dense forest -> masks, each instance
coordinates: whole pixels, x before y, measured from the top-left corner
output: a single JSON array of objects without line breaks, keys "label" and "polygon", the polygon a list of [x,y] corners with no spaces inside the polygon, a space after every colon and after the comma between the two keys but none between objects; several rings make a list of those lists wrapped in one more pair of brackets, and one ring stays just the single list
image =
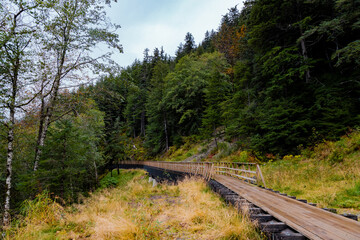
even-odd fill
[{"label": "dense forest", "polygon": [[[227,140],[239,142],[241,147],[248,149],[260,160],[265,161],[267,155],[278,156],[298,152],[325,139],[335,139],[360,124],[360,2],[347,0],[326,1],[278,0],[247,0],[241,10],[234,6],[221,20],[218,29],[206,32],[203,40],[197,45],[191,33],[187,33],[173,57],[165,53],[162,47],[153,50],[145,49],[143,58],[124,68],[117,68],[107,54],[94,59],[90,53],[92,48],[102,42],[122,52],[117,35],[112,30],[119,27],[107,21],[101,0],[41,1],[9,1],[0,4],[0,132],[0,208],[4,227],[9,224],[11,214],[17,212],[22,202],[46,190],[54,197],[59,196],[63,203],[77,201],[78,196],[96,188],[99,176],[109,166],[122,160],[137,160],[154,159],[174,146],[180,146],[187,136],[198,140],[223,137]],[[90,70],[102,77],[92,84],[87,81]]]}]

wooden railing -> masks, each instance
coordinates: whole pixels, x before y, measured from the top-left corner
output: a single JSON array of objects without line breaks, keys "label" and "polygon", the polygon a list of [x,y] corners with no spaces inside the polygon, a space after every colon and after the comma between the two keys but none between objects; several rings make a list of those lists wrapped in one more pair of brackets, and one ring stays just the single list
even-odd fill
[{"label": "wooden railing", "polygon": [[119,164],[134,165],[143,165],[163,169],[167,170],[180,172],[203,176],[206,180],[215,179],[217,175],[225,175],[239,179],[253,184],[260,185],[266,187],[264,179],[260,168],[258,164],[254,163],[228,162],[176,162],[154,161],[123,161]]},{"label": "wooden railing", "polygon": [[265,188],[266,187],[264,179],[260,168],[258,164],[254,163],[232,162],[215,162],[213,167],[214,169],[213,171],[215,175],[225,175],[240,179],[253,184],[262,185],[259,183],[260,179],[262,183]]}]

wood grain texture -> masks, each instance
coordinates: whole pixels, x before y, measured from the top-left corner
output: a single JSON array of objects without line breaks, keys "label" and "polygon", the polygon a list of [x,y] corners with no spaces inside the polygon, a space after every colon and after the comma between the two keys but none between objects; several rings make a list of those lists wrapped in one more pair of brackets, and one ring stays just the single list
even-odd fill
[{"label": "wood grain texture", "polygon": [[360,240],[360,222],[355,221],[344,217],[307,204],[258,187],[228,176],[222,175],[213,175],[214,179],[262,209],[310,239],[327,239]]}]

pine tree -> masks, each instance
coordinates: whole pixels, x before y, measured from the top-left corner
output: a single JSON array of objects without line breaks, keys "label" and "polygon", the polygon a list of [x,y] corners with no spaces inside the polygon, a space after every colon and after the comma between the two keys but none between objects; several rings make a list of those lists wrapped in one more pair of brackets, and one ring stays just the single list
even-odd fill
[{"label": "pine tree", "polygon": [[184,41],[185,41],[183,48],[184,53],[186,54],[190,54],[195,48],[196,47],[195,42],[193,35],[189,32],[188,32],[185,37]]},{"label": "pine tree", "polygon": [[151,85],[146,105],[147,114],[149,123],[148,122],[147,129],[146,144],[153,154],[158,153],[164,150],[167,151],[169,148],[170,143],[169,141],[170,137],[170,133],[168,125],[169,120],[168,114],[166,110],[166,105],[163,98],[167,89],[165,87],[165,79],[170,70],[169,64],[163,61],[158,61],[153,70],[153,76],[150,82]]},{"label": "pine tree", "polygon": [[[205,134],[214,136],[217,145],[217,135],[218,135],[216,131],[217,127],[222,126],[224,123],[222,116],[223,116],[222,112],[221,105],[228,95],[231,89],[231,86],[228,80],[228,76],[221,72],[222,70],[223,72],[226,65],[224,64],[225,60],[223,58],[223,66],[215,66],[211,77],[208,82],[207,86],[204,90],[205,94],[205,101],[207,106],[204,112],[204,115],[202,121],[203,128]],[[218,64],[221,62],[219,60]]]}]

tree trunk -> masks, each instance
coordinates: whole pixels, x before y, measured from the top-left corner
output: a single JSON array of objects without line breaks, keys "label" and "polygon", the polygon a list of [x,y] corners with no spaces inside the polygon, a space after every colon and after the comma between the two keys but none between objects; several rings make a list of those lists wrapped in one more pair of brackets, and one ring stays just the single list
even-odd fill
[{"label": "tree trunk", "polygon": [[[306,48],[306,43],[304,39],[301,39],[300,42],[302,55],[305,62],[307,62],[308,58],[307,47]],[[299,0],[297,2],[297,8],[298,20],[301,21],[302,19],[301,8]],[[308,69],[305,74],[305,79],[306,83],[310,83],[311,79],[310,70]],[[300,35],[302,38],[303,34],[303,29],[301,23],[299,26]]]},{"label": "tree trunk", "polygon": [[136,129],[135,128],[136,124],[135,120],[135,116],[133,114],[133,135],[135,139],[136,137]]},{"label": "tree trunk", "polygon": [[50,93],[50,98],[47,104],[46,103],[43,95],[41,95],[41,103],[42,101],[40,120],[37,143],[35,150],[35,154],[34,169],[35,173],[38,169],[38,165],[42,153],[42,149],[44,145],[47,133],[48,128],[51,122],[51,119],[56,102],[60,86],[60,83],[65,60],[66,52],[68,50],[64,47],[58,69],[57,73],[54,80],[53,87]]},{"label": "tree trunk", "polygon": [[[65,187],[66,177],[65,173],[67,162],[67,139],[65,134],[65,138],[63,142],[63,146],[62,161],[61,170],[62,168],[61,177],[61,197],[64,201],[65,193]],[[70,174],[69,173],[71,179],[71,172]]]},{"label": "tree trunk", "polygon": [[14,154],[13,152],[14,134],[15,121],[16,101],[18,88],[18,77],[20,66],[20,58],[21,54],[18,50],[14,59],[12,73],[14,74],[11,78],[12,90],[10,102],[8,106],[9,108],[9,113],[8,134],[7,138],[8,144],[7,150],[6,173],[6,189],[3,220],[3,225],[5,228],[9,226],[11,218],[10,211],[11,192],[12,172],[12,166]]},{"label": "tree trunk", "polygon": [[215,124],[213,124],[214,138],[216,146],[216,148],[218,148],[217,137],[216,131],[216,127]]},{"label": "tree trunk", "polygon": [[[302,39],[300,42],[302,51],[303,59],[304,59],[306,63],[308,59],[308,57],[307,50],[305,40]],[[310,70],[306,70],[305,77],[305,79],[306,83],[310,83],[311,79]],[[302,35],[302,32],[300,29],[301,33]]]},{"label": "tree trunk", "polygon": [[63,32],[61,44],[61,48],[59,54],[57,55],[58,59],[57,64],[57,70],[52,86],[48,103],[46,104],[43,94],[41,99],[44,113],[41,117],[39,127],[39,132],[38,137],[35,154],[34,171],[36,172],[38,168],[38,164],[39,162],[46,137],[48,128],[51,122],[51,119],[56,102],[60,86],[61,80],[63,77],[65,60],[67,56],[67,53],[69,49],[68,46],[70,39],[71,25],[66,24],[66,27],[64,27]]},{"label": "tree trunk", "polygon": [[36,172],[38,168],[38,164],[40,156],[42,152],[42,149],[41,149],[44,144],[45,137],[44,134],[44,130],[45,112],[46,108],[45,103],[45,97],[43,92],[44,90],[44,84],[46,77],[46,72],[43,77],[43,79],[41,84],[40,101],[41,99],[40,115],[40,119],[38,133],[37,141],[35,149],[35,153],[34,170]]},{"label": "tree trunk", "polygon": [[142,111],[141,116],[141,131],[140,136],[145,136],[145,111]]},{"label": "tree trunk", "polygon": [[72,180],[71,173],[70,175],[69,179],[70,177],[70,182],[71,196],[72,199],[70,200],[74,201],[75,200],[74,195],[74,189]]},{"label": "tree trunk", "polygon": [[251,103],[250,94],[249,84],[247,80],[246,87],[247,94],[248,100],[248,105],[250,108]]},{"label": "tree trunk", "polygon": [[10,110],[10,122],[8,128],[8,138],[7,136],[8,144],[7,154],[6,175],[6,194],[4,207],[3,226],[6,227],[10,225],[10,217],[11,219],[10,212],[11,188],[12,173],[13,151],[14,134],[15,116],[15,108],[13,104],[11,104],[12,106]]},{"label": "tree trunk", "polygon": [[97,167],[95,159],[93,162],[94,167],[95,181],[96,182],[95,185],[96,187],[98,183],[98,178]]},{"label": "tree trunk", "polygon": [[170,150],[169,149],[169,143],[168,136],[167,127],[167,123],[166,116],[164,116],[164,124],[165,138],[165,143],[166,151]]}]

